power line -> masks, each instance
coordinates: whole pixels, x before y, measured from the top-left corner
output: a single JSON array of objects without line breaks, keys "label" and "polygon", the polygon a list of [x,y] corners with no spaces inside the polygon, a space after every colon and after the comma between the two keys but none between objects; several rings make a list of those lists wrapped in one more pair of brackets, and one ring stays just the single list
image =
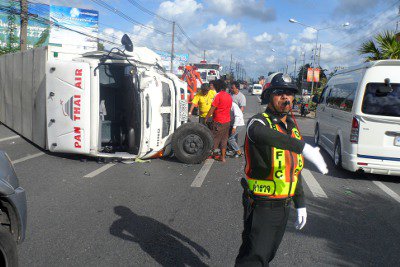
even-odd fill
[{"label": "power line", "polygon": [[[366,23],[359,27],[358,26],[358,30],[362,29],[370,25],[374,22],[375,22],[376,18],[381,15],[388,10],[392,8],[398,3],[400,2],[400,1],[397,0],[387,8],[378,13],[369,20],[370,21]],[[343,42],[344,45],[344,43],[343,41],[348,39],[353,36],[349,36],[345,38],[341,38],[336,41],[333,42],[332,45],[335,45],[336,43]],[[366,17],[368,16],[365,16],[362,18]]]},{"label": "power line", "polygon": [[128,0],[128,2],[129,2],[140,10],[148,14],[158,18],[162,20],[171,24],[174,22],[161,16],[144,7],[137,2],[138,1],[132,0]]},{"label": "power line", "polygon": [[122,12],[114,7],[108,4],[101,0],[90,0],[93,2],[106,9],[110,11],[129,22],[130,22],[143,28],[151,30],[160,34],[169,36],[172,34],[164,32],[153,27],[146,25],[143,24],[135,20],[131,17]]}]

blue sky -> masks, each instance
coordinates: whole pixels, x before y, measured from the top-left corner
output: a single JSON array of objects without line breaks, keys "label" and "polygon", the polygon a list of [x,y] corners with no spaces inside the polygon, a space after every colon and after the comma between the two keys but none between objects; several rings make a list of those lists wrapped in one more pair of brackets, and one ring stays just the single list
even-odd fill
[{"label": "blue sky", "polygon": [[[357,50],[361,43],[384,29],[395,30],[400,2],[392,0],[304,0],[300,1],[290,0],[173,0],[166,1],[152,0],[136,0],[140,5],[165,18],[178,22],[194,43],[194,45],[177,29],[176,52],[189,53],[191,62],[199,61],[205,49],[207,61],[219,61],[225,66],[229,65],[231,53],[234,63],[238,60],[252,77],[264,75],[269,71],[285,67],[287,60],[290,72],[293,71],[295,58],[298,62],[302,59],[301,52],[305,53],[305,62],[311,62],[312,49],[315,47],[316,31],[297,24],[288,23],[291,17],[305,24],[320,28],[338,26],[336,29],[320,30],[318,44],[322,45],[320,62],[322,67],[331,70],[335,67],[359,64],[364,60],[358,55]],[[52,4],[94,9],[99,11],[101,37],[116,40],[124,33],[128,33],[136,45],[149,47],[155,49],[169,51],[171,42],[171,27],[169,23],[141,11],[127,0],[103,0],[113,7],[128,15],[134,20],[168,34],[162,35],[126,21],[90,0],[50,0]],[[339,26],[347,21],[351,26],[344,28]],[[49,0],[32,0],[48,3]]]}]

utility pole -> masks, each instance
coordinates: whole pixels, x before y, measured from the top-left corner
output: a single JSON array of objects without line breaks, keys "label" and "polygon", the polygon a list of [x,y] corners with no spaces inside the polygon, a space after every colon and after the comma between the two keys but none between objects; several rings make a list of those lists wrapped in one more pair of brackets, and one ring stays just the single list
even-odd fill
[{"label": "utility pole", "polygon": [[233,69],[232,68],[232,58],[233,60],[232,55],[231,53],[230,67],[230,75],[232,76]]},{"label": "utility pole", "polygon": [[301,76],[301,83],[300,87],[301,91],[301,95],[303,96],[303,88],[302,90],[304,77],[305,65],[305,60],[306,54],[307,53],[303,52],[303,64]]},{"label": "utility pole", "polygon": [[20,11],[21,9],[20,18],[20,47],[21,51],[26,51],[27,49],[27,36],[28,16],[28,4],[27,0],[20,0]]},{"label": "utility pole", "polygon": [[320,61],[321,51],[322,45],[321,43],[319,48],[318,55],[319,53],[318,58],[318,67],[320,67]]},{"label": "utility pole", "polygon": [[297,60],[297,59],[296,57],[294,64],[294,69],[293,76],[295,79],[296,74]]},{"label": "utility pole", "polygon": [[205,62],[206,58],[206,50],[204,50],[203,55],[203,59]]},{"label": "utility pole", "polygon": [[175,21],[173,21],[172,26],[172,36],[171,53],[171,57],[170,68],[170,72],[173,73],[173,68],[174,52],[174,45],[175,29]]}]

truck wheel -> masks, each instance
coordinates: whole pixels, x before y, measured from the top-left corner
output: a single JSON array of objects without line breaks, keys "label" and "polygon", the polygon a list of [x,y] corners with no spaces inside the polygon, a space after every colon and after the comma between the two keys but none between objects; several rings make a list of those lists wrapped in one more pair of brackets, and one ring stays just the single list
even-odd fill
[{"label": "truck wheel", "polygon": [[213,138],[211,132],[205,125],[195,122],[190,122],[184,124],[177,129],[173,135],[172,140],[172,148],[175,155],[178,160],[184,163],[189,164],[198,164],[205,160],[210,153],[210,151],[213,145]]},{"label": "truck wheel", "polygon": [[10,232],[5,229],[4,227],[0,226],[0,266],[12,267],[17,266],[18,266],[18,259],[16,242],[14,240]]}]

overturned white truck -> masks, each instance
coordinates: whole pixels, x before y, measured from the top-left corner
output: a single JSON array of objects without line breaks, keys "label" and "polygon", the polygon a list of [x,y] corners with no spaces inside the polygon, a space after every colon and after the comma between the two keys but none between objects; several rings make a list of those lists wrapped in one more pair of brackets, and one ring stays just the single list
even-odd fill
[{"label": "overturned white truck", "polygon": [[212,138],[209,129],[201,124],[188,122],[188,113],[186,84],[172,74],[165,72],[159,63],[159,56],[147,48],[134,48],[128,53],[115,48],[116,52],[93,52],[80,55],[73,54],[56,47],[46,47],[0,56],[0,121],[7,126],[35,144],[52,152],[81,154],[101,158],[133,159],[137,158],[146,159],[174,154],[182,162],[192,164],[200,163],[207,157],[212,146]]}]

